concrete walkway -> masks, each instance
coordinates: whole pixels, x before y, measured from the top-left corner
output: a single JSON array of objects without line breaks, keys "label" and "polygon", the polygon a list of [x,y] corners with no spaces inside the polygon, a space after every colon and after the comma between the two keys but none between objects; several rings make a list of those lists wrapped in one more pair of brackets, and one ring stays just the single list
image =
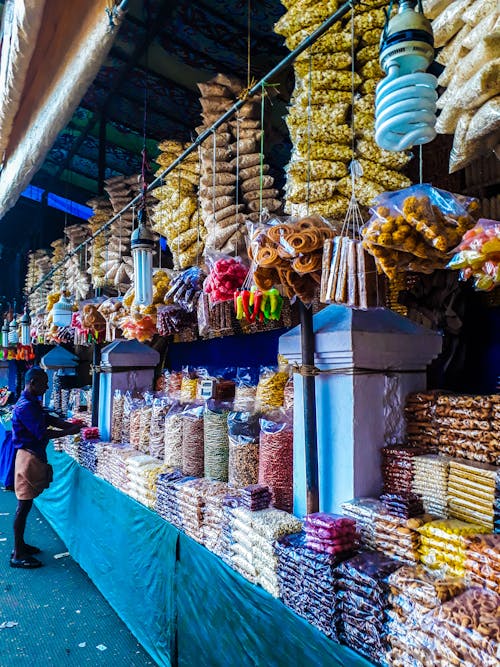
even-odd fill
[{"label": "concrete walkway", "polygon": [[[83,665],[139,667],[156,664],[139,644],[80,567],[69,555],[54,557],[67,551],[65,546],[34,506],[29,516],[25,540],[43,550],[39,557],[45,567],[30,571],[9,568],[9,559],[12,548],[12,526],[16,503],[14,493],[0,490],[0,667],[45,667],[50,664],[59,667],[79,667]],[[116,567],[120,566],[119,553]]]}]

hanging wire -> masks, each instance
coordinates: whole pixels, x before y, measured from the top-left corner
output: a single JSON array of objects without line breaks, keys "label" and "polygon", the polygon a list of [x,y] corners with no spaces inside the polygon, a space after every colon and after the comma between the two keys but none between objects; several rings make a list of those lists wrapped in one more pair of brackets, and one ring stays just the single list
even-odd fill
[{"label": "hanging wire", "polygon": [[[241,118],[238,112],[236,115],[236,189],[235,193],[236,213],[236,219],[238,219],[239,211],[239,183],[240,161],[240,126]],[[237,256],[238,246],[236,242],[234,252],[235,257]]]},{"label": "hanging wire", "polygon": [[264,127],[265,105],[265,84],[263,81],[261,92],[261,126],[260,149],[259,182],[259,221],[262,221],[263,210],[263,187],[264,165]]},{"label": "hanging wire", "polygon": [[[119,247],[118,251],[119,255],[119,267],[121,266],[122,260],[122,226],[120,223],[119,227],[120,228],[119,241]],[[121,295],[121,291],[120,282],[117,286],[118,293],[119,297]],[[120,215],[119,221],[122,222],[122,218]]]},{"label": "hanging wire", "polygon": [[[181,202],[181,189],[182,185],[181,178],[181,170],[179,167],[178,174],[178,207],[177,205],[178,210],[180,210]],[[180,270],[180,256],[181,252],[180,247],[180,234],[178,234],[177,237],[177,259],[178,267]]]},{"label": "hanging wire", "polygon": [[306,209],[306,215],[309,215],[311,180],[311,145],[312,123],[312,72],[313,60],[312,47],[309,51],[308,85],[308,95],[307,118],[307,170]]},{"label": "hanging wire", "polygon": [[423,147],[421,143],[419,146],[419,183],[422,184],[423,182]]},{"label": "hanging wire", "polygon": [[352,238],[359,238],[361,229],[364,223],[359,205],[356,196],[356,179],[362,176],[363,172],[361,166],[356,157],[357,155],[355,137],[355,122],[356,118],[355,105],[355,32],[354,28],[355,6],[354,0],[352,1],[351,22],[351,155],[352,157],[350,165],[351,189],[351,195],[341,231],[342,236],[352,236]]},{"label": "hanging wire", "polygon": [[[200,196],[196,197],[197,209],[197,243],[196,264],[199,268],[200,258],[201,234],[200,224],[201,226]],[[201,146],[198,146],[198,194],[201,189],[202,155],[202,151]]]},{"label": "hanging wire", "polygon": [[212,206],[213,220],[214,226],[216,221],[216,205],[215,201],[216,183],[216,153],[217,149],[216,134],[215,129],[212,134],[213,141],[212,160]]},{"label": "hanging wire", "polygon": [[252,11],[251,0],[248,0],[247,7],[247,89],[249,89],[251,85],[251,15]]}]

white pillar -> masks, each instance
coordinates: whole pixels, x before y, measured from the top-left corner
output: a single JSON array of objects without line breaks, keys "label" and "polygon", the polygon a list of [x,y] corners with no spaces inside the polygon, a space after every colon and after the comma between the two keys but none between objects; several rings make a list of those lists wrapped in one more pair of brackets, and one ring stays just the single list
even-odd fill
[{"label": "white pillar", "polygon": [[[340,512],[340,503],[354,497],[378,495],[381,490],[380,450],[386,442],[398,442],[404,437],[403,416],[404,401],[408,392],[426,389],[426,365],[441,352],[441,339],[438,333],[417,325],[387,309],[379,308],[364,310],[334,304],[318,313],[313,320],[315,336],[315,365],[321,370],[329,372],[316,376],[316,397],[318,440],[319,494],[321,511]],[[306,514],[306,487],[302,376],[294,374],[295,403],[294,420],[294,512],[299,516]],[[280,337],[279,351],[292,363],[301,365],[300,326]]]},{"label": "white pillar", "polygon": [[99,395],[99,410],[98,425],[102,441],[108,441],[111,437],[111,431],[113,404],[113,397],[116,390],[135,392],[141,392],[153,389],[154,370],[160,359],[159,352],[135,340],[117,340],[102,349]]}]

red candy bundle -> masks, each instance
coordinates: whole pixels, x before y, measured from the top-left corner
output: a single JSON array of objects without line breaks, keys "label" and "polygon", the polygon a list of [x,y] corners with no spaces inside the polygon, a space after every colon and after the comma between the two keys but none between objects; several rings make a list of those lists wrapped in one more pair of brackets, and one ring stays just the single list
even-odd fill
[{"label": "red candy bundle", "polygon": [[243,283],[248,272],[247,266],[242,262],[240,258],[234,258],[222,256],[211,262],[211,270],[203,285],[204,292],[209,294],[211,304],[234,300],[233,299],[234,292],[242,287]]},{"label": "red candy bundle", "polygon": [[100,438],[99,429],[96,427],[86,427],[81,430],[81,433],[83,440],[88,441],[97,440]]},{"label": "red candy bundle", "polygon": [[306,535],[306,545],[313,550],[324,553],[335,554],[352,551],[355,547],[356,541],[356,526],[354,520],[334,514],[319,512],[305,516],[304,528]]}]

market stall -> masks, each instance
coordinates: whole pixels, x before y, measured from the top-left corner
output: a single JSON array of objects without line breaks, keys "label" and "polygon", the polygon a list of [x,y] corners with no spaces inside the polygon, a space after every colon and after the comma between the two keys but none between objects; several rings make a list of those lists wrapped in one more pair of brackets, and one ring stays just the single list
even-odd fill
[{"label": "market stall", "polygon": [[[64,237],[29,255],[25,289],[28,306],[23,322],[12,313],[5,320],[4,354],[36,355],[40,344],[58,344],[44,359],[64,356],[76,367],[80,348],[97,350],[91,370],[94,392],[56,386],[51,406],[82,424],[81,434],[55,443],[50,459],[56,470],[54,485],[36,501],[68,548],[159,665],[271,665],[497,665],[499,658],[500,396],[429,387],[427,370],[437,357],[447,367],[450,339],[458,331],[458,280],[494,299],[500,283],[500,224],[496,210],[464,188],[457,192],[423,181],[426,147],[444,127],[455,134],[452,165],[490,150],[499,136],[495,105],[498,98],[498,8],[491,2],[460,0],[423,3],[431,22],[417,3],[401,2],[395,15],[386,14],[383,0],[344,4],[288,1],[275,29],[291,53],[256,84],[222,72],[198,84],[202,121],[191,144],[169,137],[161,142],[155,178],[148,174],[147,150],[143,149],[141,174],[107,177],[103,195],[88,202],[93,214],[87,223],[66,227]],[[292,145],[282,197],[266,155],[268,93],[275,77],[293,63],[295,82],[286,120]],[[476,95],[456,96],[469,73],[458,63],[466,49]],[[436,46],[445,69],[438,80],[432,71]]]}]

